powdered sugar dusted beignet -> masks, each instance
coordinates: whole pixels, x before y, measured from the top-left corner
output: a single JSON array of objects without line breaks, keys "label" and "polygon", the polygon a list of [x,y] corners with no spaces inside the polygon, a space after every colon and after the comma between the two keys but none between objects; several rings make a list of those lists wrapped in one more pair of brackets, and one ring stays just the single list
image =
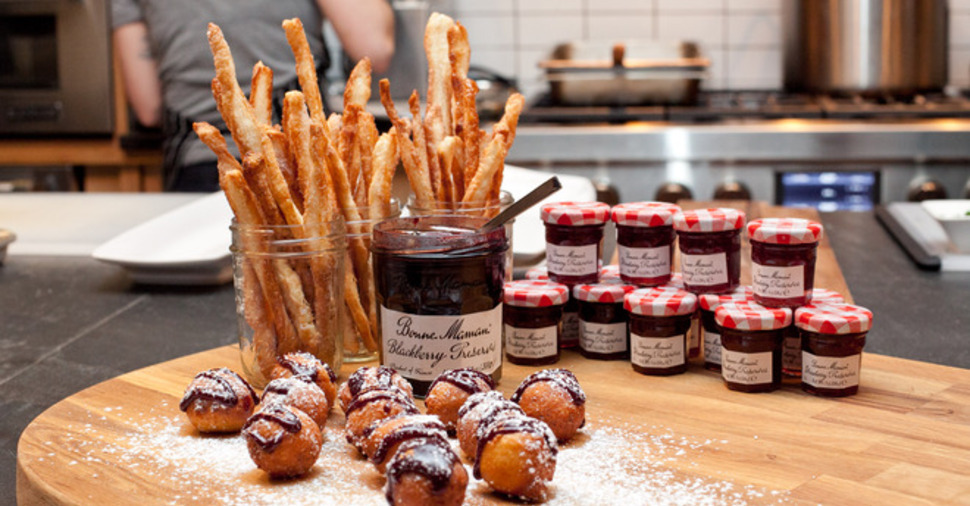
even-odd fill
[{"label": "powdered sugar dusted beignet", "polygon": [[463,503],[468,481],[467,472],[458,457],[443,438],[416,438],[402,443],[387,467],[387,477],[386,496],[389,504],[400,506],[458,506]]},{"label": "powdered sugar dusted beignet", "polygon": [[494,382],[490,376],[482,372],[468,368],[445,370],[434,381],[429,388],[425,401],[428,414],[437,415],[442,421],[450,433],[454,433],[458,419],[458,412],[461,407],[470,396],[479,393],[494,390],[495,386]]},{"label": "powdered sugar dusted beignet", "polygon": [[526,416],[521,407],[507,399],[497,390],[472,395],[462,406],[459,412],[459,419],[457,425],[457,437],[463,454],[470,459],[474,459],[477,450],[478,440],[478,434],[483,427],[502,417],[509,416]]},{"label": "powdered sugar dusted beignet", "polygon": [[238,432],[253,412],[260,399],[245,379],[228,368],[217,368],[198,373],[189,384],[179,405],[180,410],[185,412],[190,421],[200,432],[213,433]]},{"label": "powdered sugar dusted beignet", "polygon": [[543,421],[551,428],[559,441],[565,441],[573,437],[585,423],[585,410],[586,396],[573,373],[565,369],[549,369],[536,372],[524,379],[510,399],[519,404],[527,415]]},{"label": "powdered sugar dusted beignet", "polygon": [[297,409],[277,403],[264,405],[246,423],[243,432],[251,458],[257,466],[274,478],[293,477],[303,475],[313,467],[319,455],[322,445],[322,435],[316,423],[305,413]]},{"label": "powdered sugar dusted beignet", "polygon": [[329,412],[326,394],[314,383],[308,377],[294,377],[274,379],[264,389],[261,401],[263,404],[280,403],[299,409],[311,417],[322,431],[325,427]]},{"label": "powdered sugar dusted beignet", "polygon": [[337,379],[336,375],[330,366],[308,352],[293,352],[277,358],[277,365],[272,372],[272,379],[292,377],[305,377],[317,385],[326,394],[328,410],[332,408],[337,396]]},{"label": "powdered sugar dusted beignet", "polygon": [[543,501],[548,497],[550,484],[554,476],[558,449],[554,434],[545,423],[534,418],[518,416],[499,418],[487,426],[480,433],[474,468],[474,476],[485,481],[496,491],[512,496],[532,501]]},{"label": "powdered sugar dusted beignet", "polygon": [[363,367],[356,370],[340,388],[339,397],[341,408],[345,413],[352,402],[357,396],[372,390],[396,390],[413,400],[413,392],[410,383],[391,368],[382,365],[377,367]]}]

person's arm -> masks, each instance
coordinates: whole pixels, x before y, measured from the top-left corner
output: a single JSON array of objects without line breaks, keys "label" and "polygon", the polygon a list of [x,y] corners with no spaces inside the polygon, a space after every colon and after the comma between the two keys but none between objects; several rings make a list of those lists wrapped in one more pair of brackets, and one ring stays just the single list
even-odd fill
[{"label": "person's arm", "polygon": [[352,59],[359,60],[365,56],[370,57],[374,72],[383,72],[389,65],[394,52],[394,17],[393,12],[387,0],[316,0],[326,18],[330,20],[339,38],[344,49]]},{"label": "person's arm", "polygon": [[127,97],[138,121],[144,126],[153,127],[161,126],[163,109],[161,85],[157,63],[151,53],[147,27],[144,22],[134,22],[117,27],[113,32],[113,42],[116,47]]}]

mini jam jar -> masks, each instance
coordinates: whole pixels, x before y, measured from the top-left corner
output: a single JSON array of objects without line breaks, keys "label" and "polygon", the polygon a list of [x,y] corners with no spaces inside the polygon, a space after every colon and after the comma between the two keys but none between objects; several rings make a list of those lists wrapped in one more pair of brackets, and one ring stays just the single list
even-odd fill
[{"label": "mini jam jar", "polygon": [[729,208],[714,208],[682,211],[674,216],[673,225],[677,232],[680,255],[681,270],[686,289],[694,293],[727,293],[733,291],[739,284],[741,268],[741,231],[745,222],[745,214],[740,210]]},{"label": "mini jam jar", "polygon": [[601,265],[602,247],[605,223],[609,220],[610,206],[600,202],[566,202],[547,203],[540,208],[540,216],[545,225],[546,245],[546,263],[550,280],[568,285],[589,284],[598,282]]},{"label": "mini jam jar", "polygon": [[688,365],[688,335],[696,307],[697,299],[695,295],[681,290],[666,290],[658,288],[642,288],[626,294],[624,298],[624,307],[629,313],[630,344],[632,368],[637,372],[648,375],[672,375],[686,372]]},{"label": "mini jam jar", "polygon": [[[563,309],[561,330],[560,334],[559,345],[560,349],[575,348],[579,345],[579,331],[578,304],[574,297],[568,297]],[[549,280],[548,269],[544,266],[539,266],[528,269],[524,277],[528,280]],[[566,285],[569,292],[572,292],[572,286]],[[608,267],[603,267],[604,272]]]},{"label": "mini jam jar", "polygon": [[752,291],[750,286],[740,286],[729,294],[703,294],[698,296],[699,313],[703,332],[703,344],[704,366],[707,370],[721,372],[721,352],[722,348],[720,331],[715,321],[714,312],[721,304],[752,301]]},{"label": "mini jam jar", "polygon": [[[783,345],[782,366],[782,373],[785,378],[800,378],[802,373],[802,341],[800,333],[793,320],[793,324],[786,328],[785,333],[785,340]],[[843,296],[837,292],[830,290],[815,287],[812,291],[812,304],[826,303],[845,304]]]},{"label": "mini jam jar", "polygon": [[579,345],[581,354],[587,358],[605,360],[617,360],[629,358],[628,316],[624,308],[624,296],[635,289],[635,286],[618,283],[599,283],[590,285],[578,285],[573,288],[573,298],[578,301],[579,313]]},{"label": "mini jam jar", "polygon": [[663,202],[636,202],[620,204],[614,207],[611,212],[612,221],[616,224],[617,236],[617,251],[620,275],[623,282],[643,286],[657,286],[668,282],[672,271],[675,234],[673,227],[673,216],[681,210],[677,205]]},{"label": "mini jam jar", "polygon": [[512,363],[522,365],[546,365],[556,363],[559,359],[559,342],[561,334],[563,307],[569,297],[569,289],[565,285],[539,280],[525,280],[505,283],[503,295],[503,330],[506,359]]},{"label": "mini jam jar", "polygon": [[755,301],[765,306],[794,308],[808,304],[812,300],[817,248],[823,229],[822,225],[816,222],[804,219],[788,218],[766,218],[752,221],[746,226],[751,245],[751,277]]},{"label": "mini jam jar", "polygon": [[752,302],[737,302],[728,304],[721,304],[715,311],[715,321],[720,331],[722,348],[721,361],[721,373],[726,385],[729,389],[744,392],[766,392],[778,389],[781,385],[781,353],[784,329],[792,322],[792,311],[787,308],[768,308]]},{"label": "mini jam jar", "polygon": [[802,338],[802,389],[810,394],[829,397],[842,397],[857,394],[859,386],[862,353],[868,331],[872,328],[872,311],[862,307],[848,304],[813,304],[796,310],[795,315],[796,325],[800,329]]}]

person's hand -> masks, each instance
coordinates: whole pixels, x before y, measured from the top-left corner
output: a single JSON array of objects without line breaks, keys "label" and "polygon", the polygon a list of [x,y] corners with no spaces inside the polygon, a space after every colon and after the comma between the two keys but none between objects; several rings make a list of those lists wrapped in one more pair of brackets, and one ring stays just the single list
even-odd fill
[{"label": "person's hand", "polygon": [[395,49],[394,38],[394,14],[387,0],[316,0],[326,18],[330,20],[345,51],[355,61],[369,56],[374,71],[379,73],[385,71],[389,65]]}]

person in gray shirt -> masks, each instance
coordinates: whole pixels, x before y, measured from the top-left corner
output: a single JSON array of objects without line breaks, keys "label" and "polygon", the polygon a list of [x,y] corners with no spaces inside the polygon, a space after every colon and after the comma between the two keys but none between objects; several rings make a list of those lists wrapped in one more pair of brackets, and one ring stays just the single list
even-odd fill
[{"label": "person in gray shirt", "polygon": [[259,60],[274,71],[274,97],[281,98],[286,90],[298,88],[294,59],[281,25],[283,20],[295,17],[302,19],[321,77],[329,63],[322,33],[323,18],[329,19],[346,53],[353,61],[368,56],[376,73],[386,69],[394,52],[394,14],[385,0],[112,0],[113,39],[119,59],[127,97],[137,121],[146,127],[161,127],[164,134],[164,159],[165,189],[169,191],[214,191],[219,189],[215,157],[196,137],[190,128],[193,121],[206,121],[225,129],[210,90],[214,69],[206,35],[207,24],[212,21],[221,27],[232,50],[240,84],[248,94],[254,64]]}]

